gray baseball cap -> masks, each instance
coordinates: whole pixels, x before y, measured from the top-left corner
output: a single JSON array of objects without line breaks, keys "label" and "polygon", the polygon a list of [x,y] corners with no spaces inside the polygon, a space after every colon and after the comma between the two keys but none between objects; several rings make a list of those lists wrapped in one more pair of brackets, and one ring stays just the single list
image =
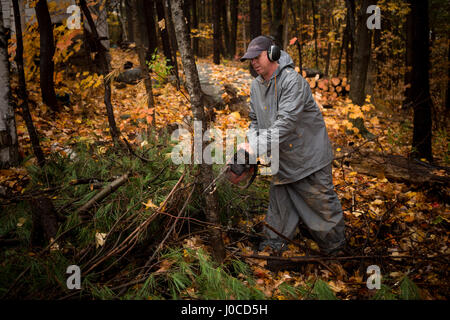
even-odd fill
[{"label": "gray baseball cap", "polygon": [[258,57],[261,52],[264,51],[268,50],[273,43],[271,39],[265,36],[258,36],[251,41],[247,49],[247,52],[240,59],[240,61],[244,61],[248,59],[252,59]]}]

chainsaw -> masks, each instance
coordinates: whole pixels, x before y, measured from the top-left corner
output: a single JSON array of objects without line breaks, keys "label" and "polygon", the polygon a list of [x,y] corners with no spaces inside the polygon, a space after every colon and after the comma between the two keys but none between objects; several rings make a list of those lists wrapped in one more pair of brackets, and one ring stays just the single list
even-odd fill
[{"label": "chainsaw", "polygon": [[[221,171],[217,177],[213,180],[203,192],[203,193],[207,192],[211,194],[216,190],[218,181],[225,177],[232,183],[236,185],[242,189],[246,189],[252,184],[256,177],[258,169],[259,161],[255,164],[250,164],[250,157],[249,153],[245,151],[245,164],[237,164],[238,155],[238,151],[234,154],[232,163],[228,163]],[[246,180],[248,179],[250,180],[244,186],[238,185],[242,181]]]}]

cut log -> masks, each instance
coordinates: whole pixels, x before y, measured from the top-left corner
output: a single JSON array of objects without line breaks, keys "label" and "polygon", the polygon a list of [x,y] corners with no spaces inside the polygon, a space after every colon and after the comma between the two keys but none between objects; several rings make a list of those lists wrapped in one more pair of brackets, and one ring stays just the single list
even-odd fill
[{"label": "cut log", "polygon": [[345,90],[348,92],[350,92],[350,84],[348,84],[345,86]]},{"label": "cut log", "polygon": [[438,167],[416,160],[411,160],[401,156],[395,155],[384,155],[364,150],[360,150],[352,154],[350,150],[345,153],[350,155],[347,157],[337,154],[335,159],[342,159],[348,161],[352,168],[359,173],[375,177],[384,177],[390,181],[417,185],[440,186],[448,186],[450,183],[450,168],[446,167]]},{"label": "cut log", "polygon": [[338,86],[335,88],[336,92],[341,93],[343,89],[342,86]]},{"label": "cut log", "polygon": [[336,77],[335,77],[331,79],[331,82],[334,87],[336,87],[341,83],[341,79],[340,79]]},{"label": "cut log", "polygon": [[325,80],[319,80],[317,85],[319,89],[323,91],[327,91],[328,90],[327,83],[326,85]]},{"label": "cut log", "polygon": [[303,69],[306,73],[306,77],[315,77],[317,74],[320,78],[321,76],[322,78],[323,74],[324,73],[319,70],[311,68],[303,68]]}]

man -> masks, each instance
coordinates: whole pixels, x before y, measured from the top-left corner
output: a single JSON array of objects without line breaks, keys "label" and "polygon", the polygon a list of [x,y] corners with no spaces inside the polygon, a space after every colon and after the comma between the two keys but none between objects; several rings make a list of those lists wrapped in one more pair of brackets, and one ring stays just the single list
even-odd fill
[{"label": "man", "polygon": [[[248,49],[241,61],[250,60],[252,66],[259,76],[251,83],[250,102],[250,113],[251,123],[247,136],[249,142],[240,146],[254,157],[271,151],[269,141],[276,140],[275,136],[278,132],[279,162],[279,170],[273,177],[270,188],[269,206],[265,221],[284,236],[293,239],[298,222],[302,219],[323,254],[337,254],[345,245],[344,224],[342,209],[332,181],[332,167],[333,153],[322,114],[314,100],[308,82],[295,71],[293,61],[287,53],[275,47],[271,39],[264,36],[258,36],[250,42]],[[263,250],[267,245],[278,251],[286,247],[285,241],[274,232],[266,228],[264,231],[268,238],[261,243],[259,249]]]}]

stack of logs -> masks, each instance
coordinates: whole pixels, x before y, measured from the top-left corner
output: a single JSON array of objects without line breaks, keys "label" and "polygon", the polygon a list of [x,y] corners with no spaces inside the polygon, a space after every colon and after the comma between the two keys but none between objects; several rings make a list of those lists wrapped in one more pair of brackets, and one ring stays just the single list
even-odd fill
[{"label": "stack of logs", "polygon": [[350,85],[348,79],[345,77],[340,78],[338,77],[334,77],[330,79],[320,79],[320,76],[318,74],[311,78],[306,78],[304,73],[304,77],[308,82],[312,90],[317,93],[321,94],[324,104],[325,105],[331,103],[339,96],[344,96],[348,94],[350,90]]}]

